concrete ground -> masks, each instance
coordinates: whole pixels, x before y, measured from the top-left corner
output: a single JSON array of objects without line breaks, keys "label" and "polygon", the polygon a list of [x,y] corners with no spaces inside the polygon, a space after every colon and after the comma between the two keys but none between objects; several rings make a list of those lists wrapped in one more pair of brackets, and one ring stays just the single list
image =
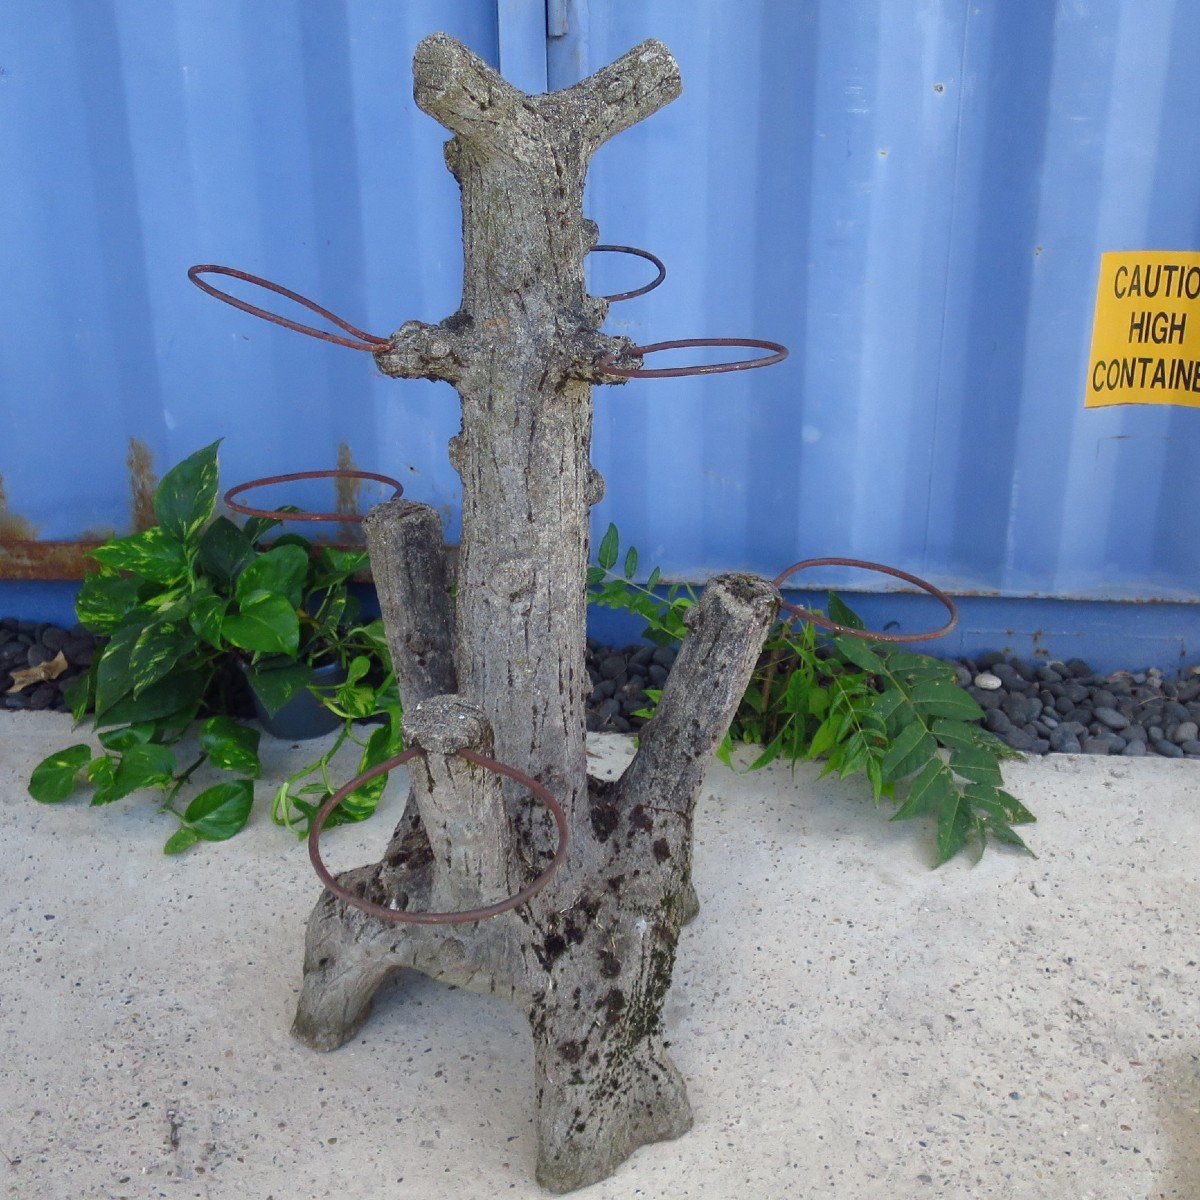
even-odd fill
[{"label": "concrete ground", "polygon": [[[1000,850],[929,871],[931,830],[915,822],[889,826],[854,782],[817,781],[815,770],[778,767],[741,778],[716,765],[698,807],[696,877],[704,911],[685,933],[668,1013],[675,1058],[688,1079],[697,1125],[681,1140],[642,1149],[608,1181],[576,1194],[587,1200],[710,1198],[1109,1200],[1200,1197],[1200,770],[1195,762],[1054,756],[1008,768],[1010,786],[1041,818],[1027,833],[1038,859]],[[0,713],[4,967],[0,986],[0,1180],[21,1200],[167,1197],[278,1200],[534,1197],[529,1035],[515,1009],[413,976],[389,984],[359,1038],[334,1054],[319,1056],[289,1039],[306,917],[318,893],[303,848],[260,813],[236,840],[167,859],[159,851],[170,825],[136,798],[94,813],[80,800],[43,808],[23,791],[32,765],[74,739],[63,716]],[[326,857],[338,868],[378,857],[403,794],[395,778],[376,820],[330,833]],[[592,743],[610,773],[630,754],[625,738]],[[274,769],[305,753],[272,741]]]}]

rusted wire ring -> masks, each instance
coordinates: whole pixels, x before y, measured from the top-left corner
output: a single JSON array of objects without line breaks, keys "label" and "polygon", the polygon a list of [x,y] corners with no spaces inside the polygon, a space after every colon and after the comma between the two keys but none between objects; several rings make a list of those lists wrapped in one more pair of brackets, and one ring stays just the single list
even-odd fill
[{"label": "rusted wire ring", "polygon": [[629,378],[664,378],[723,373],[769,366],[787,359],[789,351],[782,344],[759,339],[714,338],[710,339],[687,339],[667,341],[629,348],[628,355],[640,357],[667,349],[718,346],[732,346],[770,350],[775,353],[759,358],[734,362],[686,367],[650,369],[617,367],[612,353],[604,353],[596,361],[597,366],[606,373]]},{"label": "rusted wire ring", "polygon": [[624,301],[646,294],[659,286],[666,278],[666,266],[657,256],[646,250],[630,246],[611,244],[594,245],[590,252],[610,252],[626,254],[641,257],[655,265],[658,273],[651,282],[639,288],[623,292],[597,297],[601,299],[613,303]]},{"label": "rusted wire ring", "polygon": [[946,635],[955,628],[959,618],[956,606],[948,595],[931,583],[900,569],[873,562],[846,558],[830,557],[799,561],[780,573],[772,582],[779,588],[786,579],[801,570],[819,566],[839,566],[859,568],[886,574],[909,582],[940,601],[948,610],[951,619],[936,631],[911,634],[887,633],[856,629],[838,624],[819,614],[786,602],[781,603],[781,609],[790,614],[791,619],[801,619],[826,630],[866,640],[905,643],[929,640]]},{"label": "rusted wire ring", "polygon": [[403,488],[400,482],[388,476],[371,472],[343,469],[291,473],[257,479],[236,486],[225,493],[224,502],[232,511],[245,515],[283,521],[316,521],[346,523],[357,523],[364,519],[362,515],[351,513],[305,513],[258,509],[235,502],[232,498],[248,490],[271,485],[310,479],[337,478],[369,479],[391,486],[395,489],[393,499],[403,495]]},{"label": "rusted wire ring", "polygon": [[[311,300],[278,284],[236,269],[213,264],[198,264],[190,267],[187,273],[190,280],[208,294],[243,311],[297,332],[353,349],[375,353],[390,345],[390,339],[375,336],[357,328]],[[356,341],[300,324],[250,304],[216,288],[199,277],[202,273],[216,273],[245,281],[285,297],[316,313],[361,340]]]},{"label": "rusted wire ring", "polygon": [[316,872],[327,890],[351,906],[385,921],[412,924],[463,924],[493,917],[510,910],[529,900],[544,888],[557,873],[566,859],[569,837],[566,814],[556,799],[542,784],[514,768],[467,749],[458,750],[458,756],[482,768],[514,780],[543,802],[553,815],[558,831],[558,845],[552,861],[534,880],[515,894],[493,904],[473,909],[448,912],[431,912],[395,910],[366,900],[336,882],[324,864],[319,852],[319,837],[331,813],[346,796],[365,783],[409,761],[422,751],[415,747],[389,759],[354,778],[327,799],[314,820],[308,838],[309,857]]}]

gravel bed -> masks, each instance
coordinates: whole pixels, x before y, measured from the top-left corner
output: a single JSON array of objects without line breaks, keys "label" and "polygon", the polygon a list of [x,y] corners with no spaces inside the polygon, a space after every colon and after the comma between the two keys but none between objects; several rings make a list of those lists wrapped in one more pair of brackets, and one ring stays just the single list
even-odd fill
[{"label": "gravel bed", "polygon": [[586,660],[592,688],[586,702],[586,722],[588,731],[621,732],[627,733],[640,729],[646,718],[635,716],[636,711],[646,707],[649,702],[645,689],[661,689],[677,654],[675,649],[638,644],[618,648],[605,646],[588,638]]},{"label": "gravel bed", "polygon": [[[1200,757],[1200,667],[1193,667],[1170,679],[1157,669],[1098,674],[1082,660],[1032,662],[995,652],[953,662],[959,683],[985,709],[984,725],[1016,750],[1034,754],[1056,752],[1127,756]],[[0,620],[0,705],[7,710],[66,710],[62,690],[89,667],[96,649],[96,638],[80,624],[68,630],[50,623],[4,618]],[[587,640],[587,666],[592,686],[586,705],[587,728],[592,731],[636,732],[646,720],[635,714],[648,705],[647,689],[661,689],[676,656],[676,649],[637,644],[617,648]]]},{"label": "gravel bed", "polygon": [[0,619],[0,706],[7,710],[42,710],[67,711],[62,691],[76,678],[88,670],[96,649],[96,638],[79,623],[69,630],[50,623],[19,620],[11,617]]},{"label": "gravel bed", "polygon": [[1030,753],[1064,752],[1139,757],[1152,753],[1167,757],[1200,757],[1200,667],[1193,667],[1170,679],[1157,669],[1099,674],[1080,659],[1034,663],[990,652],[973,661],[964,659],[954,664],[960,682],[985,710],[984,724],[1012,747]]},{"label": "gravel bed", "polygon": [[[1169,679],[1159,669],[1098,674],[1083,660],[1030,662],[996,652],[953,662],[959,683],[985,710],[984,725],[1015,749],[1032,754],[1056,752],[1128,756],[1200,757],[1200,666]],[[616,649],[588,640],[587,666],[593,689],[587,700],[588,730],[631,732],[645,722],[633,714],[647,704],[646,688],[661,688],[676,652],[637,644]]]}]

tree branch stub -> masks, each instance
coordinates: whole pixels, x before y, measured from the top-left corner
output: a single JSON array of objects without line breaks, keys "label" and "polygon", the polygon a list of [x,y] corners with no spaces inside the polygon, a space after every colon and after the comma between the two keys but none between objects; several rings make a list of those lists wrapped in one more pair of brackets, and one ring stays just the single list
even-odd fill
[{"label": "tree branch stub", "polygon": [[542,109],[579,130],[587,140],[592,152],[612,137],[652,115],[681,94],[682,82],[677,62],[664,44],[654,39],[648,39],[573,87],[538,98]]},{"label": "tree branch stub", "polygon": [[492,758],[494,747],[491,727],[480,709],[455,695],[427,698],[408,711],[404,724],[405,740],[425,752],[409,764],[414,797],[433,855],[432,906],[436,912],[474,909],[508,896],[515,875],[508,820],[499,778],[458,756],[464,748]]},{"label": "tree branch stub", "polygon": [[373,507],[362,522],[402,703],[409,710],[432,696],[455,693],[457,686],[454,665],[454,617],[447,575],[441,518],[430,506],[395,498]]},{"label": "tree branch stub", "polygon": [[374,358],[380,371],[389,376],[412,379],[419,378],[453,383],[459,378],[462,370],[461,353],[461,334],[446,321],[439,325],[431,325],[416,321],[408,321],[392,335],[387,344],[374,353]]},{"label": "tree branch stub", "polygon": [[496,126],[517,122],[522,111],[528,111],[530,98],[513,86],[463,44],[443,33],[435,33],[423,39],[416,49],[413,60],[414,98],[419,107],[441,124],[466,140],[489,141]]},{"label": "tree branch stub", "polygon": [[619,781],[620,807],[627,808],[641,799],[689,818],[710,756],[726,732],[741,697],[745,694],[768,632],[777,615],[781,596],[776,586],[757,576],[729,573],[712,578],[686,619],[689,630],[666,682],[654,716],[641,730],[638,751]]}]

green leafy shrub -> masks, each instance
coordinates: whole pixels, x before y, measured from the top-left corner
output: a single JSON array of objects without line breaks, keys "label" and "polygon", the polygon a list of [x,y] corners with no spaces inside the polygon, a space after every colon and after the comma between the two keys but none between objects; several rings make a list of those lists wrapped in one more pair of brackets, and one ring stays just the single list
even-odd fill
[{"label": "green leafy shrub", "polygon": [[[1028,850],[1013,826],[1034,821],[1032,814],[1002,786],[1001,760],[1022,757],[978,724],[984,714],[972,697],[957,685],[953,668],[940,660],[882,642],[869,642],[845,635],[827,636],[811,624],[783,621],[772,630],[749,687],[718,755],[732,767],[731,748],[738,743],[763,746],[748,768],[756,771],[774,760],[826,759],[822,774],[865,774],[876,803],[894,802],[893,821],[926,815],[936,818],[936,865],[941,865],[973,841],[981,853],[989,837]],[[637,551],[629,549],[619,572],[620,544],[617,528],[610,524],[588,575],[589,598],[596,605],[635,613],[647,623],[642,636],[659,645],[672,645],[687,636],[683,617],[697,598],[692,588],[674,583],[659,591],[662,576],[656,567],[645,584],[636,583]],[[841,599],[830,593],[827,613],[836,624],[862,630],[862,621]],[[649,691],[652,706],[661,693]]]},{"label": "green leafy shrub", "polygon": [[[79,743],[49,756],[33,771],[28,790],[40,802],[67,800],[82,779],[90,788],[92,806],[106,805],[145,788],[163,792],[162,811],[174,814],[179,826],[163,849],[177,853],[199,841],[223,841],[244,828],[253,805],[254,781],[260,776],[259,731],[230,715],[245,709],[249,688],[272,715],[302,689],[311,688],[344,725],[327,753],[288,779],[274,797],[273,819],[304,832],[321,802],[335,790],[327,769],[334,754],[349,739],[362,749],[360,771],[400,750],[400,707],[380,621],[362,622],[348,581],[367,564],[365,552],[318,547],[294,533],[263,540],[280,522],[253,517],[242,527],[214,513],[218,492],[217,442],[188,457],[165,475],[155,494],[156,525],[140,533],[111,540],[92,553],[100,568],[86,577],[76,602],[77,617],[92,631],[107,638],[86,676],[78,678],[67,697],[77,723],[91,713],[103,751]],[[339,806],[332,823],[363,819],[373,811],[383,786],[382,778],[357,790]],[[204,766],[232,777],[206,787],[180,808],[181,796],[195,773]],[[344,668],[344,681],[319,688],[313,684],[313,669],[333,662]],[[364,741],[357,737],[355,723],[367,717],[381,722]],[[176,753],[194,743],[194,758],[181,768]]]}]

